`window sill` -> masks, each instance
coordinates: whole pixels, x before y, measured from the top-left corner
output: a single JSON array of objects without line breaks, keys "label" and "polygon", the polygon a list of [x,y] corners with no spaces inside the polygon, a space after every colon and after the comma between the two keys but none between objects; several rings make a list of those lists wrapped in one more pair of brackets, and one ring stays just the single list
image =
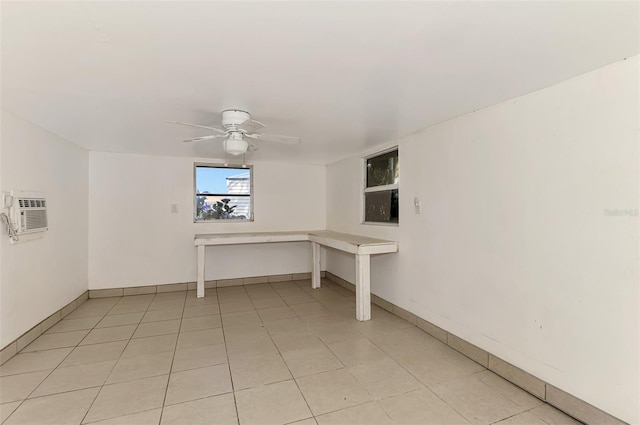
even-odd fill
[{"label": "window sill", "polygon": [[399,223],[394,223],[374,222],[369,222],[365,221],[360,223],[362,225],[371,225],[380,226],[395,227],[399,227]]},{"label": "window sill", "polygon": [[248,222],[252,222],[255,220],[251,219],[213,219],[211,220],[194,220],[195,225],[196,224],[200,224],[219,223],[237,223]]}]

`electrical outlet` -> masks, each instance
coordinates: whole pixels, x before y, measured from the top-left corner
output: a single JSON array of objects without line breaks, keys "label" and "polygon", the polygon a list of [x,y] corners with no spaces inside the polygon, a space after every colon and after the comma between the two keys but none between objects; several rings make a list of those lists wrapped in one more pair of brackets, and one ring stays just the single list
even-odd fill
[{"label": "electrical outlet", "polygon": [[176,203],[170,205],[171,209],[171,213],[176,214],[179,212],[179,208],[178,204],[174,204]]},{"label": "electrical outlet", "polygon": [[415,214],[421,214],[421,202],[419,198],[415,196],[414,201]]}]

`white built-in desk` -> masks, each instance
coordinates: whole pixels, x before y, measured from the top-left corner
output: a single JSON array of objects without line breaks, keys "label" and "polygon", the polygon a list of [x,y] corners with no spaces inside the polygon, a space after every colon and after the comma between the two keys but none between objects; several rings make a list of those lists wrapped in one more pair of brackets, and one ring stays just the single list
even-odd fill
[{"label": "white built-in desk", "polygon": [[398,242],[371,238],[361,236],[328,231],[299,231],[295,232],[234,233],[222,234],[196,234],[195,239],[195,244],[198,250],[197,298],[204,297],[205,253],[205,246],[247,244],[309,241],[312,245],[312,289],[320,288],[320,247],[324,246],[354,254],[356,261],[356,319],[360,321],[370,320],[371,316],[370,295],[370,255],[398,252]]}]

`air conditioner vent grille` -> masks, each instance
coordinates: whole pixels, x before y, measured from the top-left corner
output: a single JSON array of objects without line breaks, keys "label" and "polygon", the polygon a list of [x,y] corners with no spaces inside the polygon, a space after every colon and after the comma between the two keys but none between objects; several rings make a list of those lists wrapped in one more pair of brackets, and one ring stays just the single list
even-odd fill
[{"label": "air conditioner vent grille", "polygon": [[36,208],[46,208],[46,200],[42,199],[18,199],[18,204],[21,209]]},{"label": "air conditioner vent grille", "polygon": [[48,224],[47,220],[46,201],[44,198],[27,197],[16,197],[18,207],[16,213],[17,234],[25,233],[29,233],[46,231]]},{"label": "air conditioner vent grille", "polygon": [[22,212],[24,219],[24,230],[29,231],[37,229],[42,229],[47,227],[47,221],[46,210],[28,210]]}]

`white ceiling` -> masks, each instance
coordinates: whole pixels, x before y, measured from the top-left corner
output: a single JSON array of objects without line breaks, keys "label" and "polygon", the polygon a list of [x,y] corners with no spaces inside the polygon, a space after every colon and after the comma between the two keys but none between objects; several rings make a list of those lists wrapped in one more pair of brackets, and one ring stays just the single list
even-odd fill
[{"label": "white ceiling", "polygon": [[1,106],[89,150],[184,156],[223,157],[220,140],[187,144],[179,140],[209,134],[206,130],[170,125],[165,120],[178,120],[210,125],[219,120],[219,111],[229,108],[245,109],[267,124],[266,132],[302,136],[301,146],[265,145],[247,160],[283,160],[328,163],[452,118],[542,88],[639,53],[638,2],[591,1],[349,2],[158,2],[15,2],[1,1]]}]

